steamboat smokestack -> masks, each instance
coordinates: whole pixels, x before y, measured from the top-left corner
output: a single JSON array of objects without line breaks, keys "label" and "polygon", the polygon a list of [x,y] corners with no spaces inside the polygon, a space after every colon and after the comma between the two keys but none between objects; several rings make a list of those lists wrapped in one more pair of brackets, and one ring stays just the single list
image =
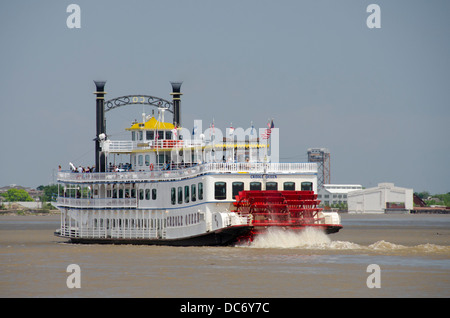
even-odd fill
[{"label": "steamboat smokestack", "polygon": [[181,125],[181,119],[180,108],[181,98],[180,98],[182,94],[180,90],[182,83],[183,82],[171,82],[173,92],[171,94],[173,97],[173,123],[176,127],[180,127]]},{"label": "steamboat smokestack", "polygon": [[106,131],[104,113],[104,96],[106,93],[104,90],[104,88],[106,81],[94,81],[96,88],[96,92],[93,93],[96,94],[96,129],[95,148],[95,172],[105,172],[106,170],[105,153],[101,152],[100,141],[100,137],[102,134],[106,135]]}]

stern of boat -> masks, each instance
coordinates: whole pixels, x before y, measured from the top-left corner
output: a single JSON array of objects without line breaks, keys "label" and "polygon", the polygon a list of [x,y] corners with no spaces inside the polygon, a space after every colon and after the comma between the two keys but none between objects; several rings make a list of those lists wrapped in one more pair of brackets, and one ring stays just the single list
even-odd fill
[{"label": "stern of boat", "polygon": [[317,194],[312,191],[241,191],[237,197],[234,206],[234,212],[238,214],[241,218],[246,218],[253,229],[244,237],[239,238],[242,240],[246,239],[252,241],[254,236],[264,232],[273,226],[295,231],[302,230],[307,227],[316,228],[322,230],[327,234],[337,233],[342,227],[340,217],[337,212],[324,212],[318,206],[320,202],[317,198]]}]

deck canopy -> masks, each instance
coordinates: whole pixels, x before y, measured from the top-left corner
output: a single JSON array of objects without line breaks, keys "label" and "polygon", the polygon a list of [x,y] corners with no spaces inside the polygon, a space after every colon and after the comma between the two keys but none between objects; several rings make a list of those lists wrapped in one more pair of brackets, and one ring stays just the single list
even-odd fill
[{"label": "deck canopy", "polygon": [[175,126],[171,123],[164,122],[158,121],[155,117],[151,117],[149,120],[144,123],[133,123],[131,127],[130,128],[126,128],[126,130],[130,131],[141,130],[171,130],[175,128]]}]

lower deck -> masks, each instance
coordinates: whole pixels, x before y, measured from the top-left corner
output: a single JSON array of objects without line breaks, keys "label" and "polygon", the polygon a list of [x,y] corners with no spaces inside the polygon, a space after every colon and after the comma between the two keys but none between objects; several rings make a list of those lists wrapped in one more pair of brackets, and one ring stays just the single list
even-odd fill
[{"label": "lower deck", "polygon": [[[240,237],[244,237],[252,230],[252,226],[243,225],[241,226],[236,226],[197,235],[175,239],[148,237],[132,237],[133,233],[131,232],[129,237],[99,237],[79,236],[73,235],[69,238],[72,243],[93,244],[126,244],[149,245],[189,246],[219,246],[230,245],[237,242]],[[56,236],[65,237],[59,231],[54,233]]]},{"label": "lower deck", "polygon": [[170,210],[162,209],[84,209],[65,207],[58,207],[61,211],[61,227],[58,232],[59,236],[75,239],[106,240],[114,241],[121,240],[125,241],[136,240],[179,240],[203,235],[216,232],[220,230],[249,225],[247,218],[238,216],[237,214],[215,206],[211,208],[206,203],[196,206]]}]

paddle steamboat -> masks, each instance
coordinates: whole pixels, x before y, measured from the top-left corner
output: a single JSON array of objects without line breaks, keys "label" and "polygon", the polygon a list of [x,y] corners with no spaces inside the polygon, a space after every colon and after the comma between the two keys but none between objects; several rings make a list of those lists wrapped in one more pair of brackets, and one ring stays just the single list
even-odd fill
[{"label": "paddle steamboat", "polygon": [[[97,124],[95,144],[95,168],[87,170],[77,169],[71,162],[72,170],[58,172],[59,193],[58,198],[58,207],[61,212],[61,227],[54,234],[76,243],[149,244],[186,246],[191,245],[228,245],[252,240],[254,236],[272,227],[279,227],[290,230],[300,230],[306,227],[322,228],[326,233],[333,233],[342,228],[339,215],[335,213],[325,213],[318,206],[317,193],[317,167],[315,163],[278,163],[278,129],[271,126],[257,131],[253,126],[247,130],[227,128],[225,135],[212,124],[202,133],[201,121],[195,121],[193,132],[181,126],[180,106],[181,96],[181,82],[172,82],[172,101],[146,95],[132,95],[119,97],[105,102],[104,82],[96,81],[96,114]],[[134,121],[128,129],[130,140],[110,140],[106,133],[105,112],[130,104],[154,105],[158,111],[155,115],[142,114],[142,122]],[[120,165],[114,162],[114,155],[126,155],[128,163]],[[166,122],[164,118],[167,113],[173,113],[173,122]]]}]

